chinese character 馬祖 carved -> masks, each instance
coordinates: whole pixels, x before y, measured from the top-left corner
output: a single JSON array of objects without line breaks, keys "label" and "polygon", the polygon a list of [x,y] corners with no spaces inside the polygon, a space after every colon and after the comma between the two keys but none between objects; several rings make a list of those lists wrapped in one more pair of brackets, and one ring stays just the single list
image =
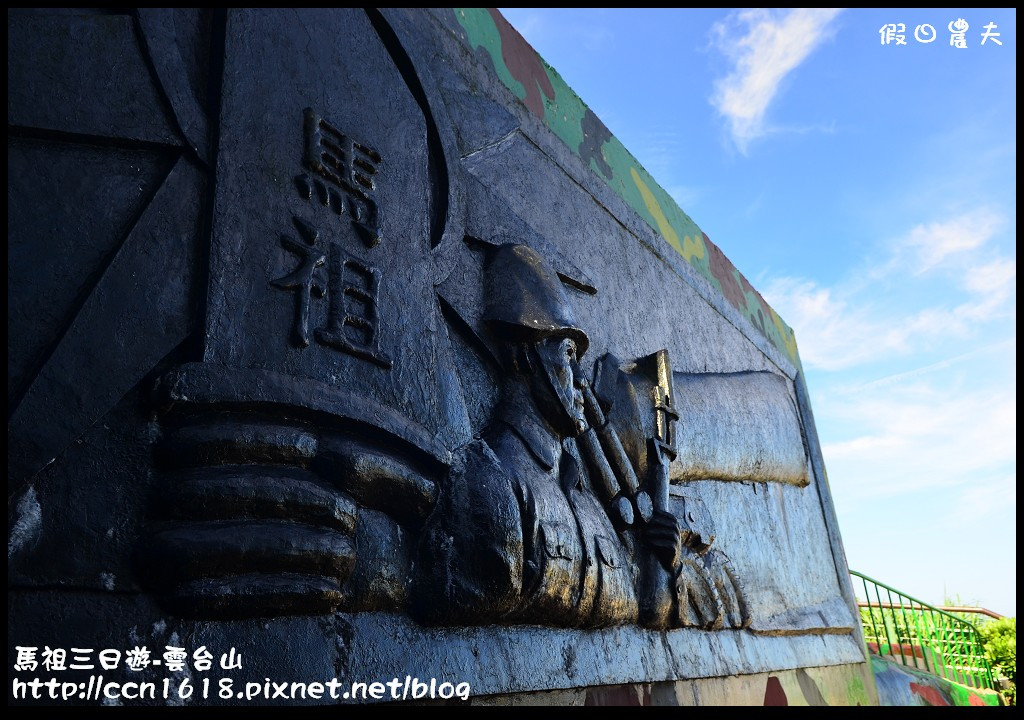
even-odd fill
[{"label": "chinese character \u99ac\u7956 carved", "polygon": [[300,349],[309,346],[311,299],[327,299],[326,326],[314,330],[314,337],[321,344],[372,362],[384,368],[390,368],[393,362],[379,349],[378,298],[381,275],[380,271],[346,252],[337,242],[329,242],[322,248],[319,231],[297,217],[292,220],[303,242],[299,242],[287,235],[281,236],[281,246],[300,259],[299,265],[291,273],[270,282],[275,288],[296,293],[296,309],[291,341]]},{"label": "chinese character \u99ac\u7956 carved", "polygon": [[348,213],[361,239],[369,249],[380,242],[380,212],[375,196],[377,175],[381,157],[375,150],[354,140],[329,124],[311,108],[304,110],[304,131],[305,141],[304,164],[314,177],[304,174],[297,176],[296,183],[300,193],[307,200],[312,199],[314,191],[320,203],[340,214]]},{"label": "chinese character \u99ac\u7956 carved", "polygon": [[326,327],[316,331],[316,338],[321,343],[375,363],[389,369],[393,363],[377,348],[377,302],[380,279],[380,271],[362,262],[336,245],[332,245],[330,260],[329,306]]},{"label": "chinese character \u99ac\u7956 carved", "polygon": [[301,259],[300,265],[292,272],[284,277],[273,280],[271,284],[279,289],[295,291],[297,300],[295,317],[292,336],[294,344],[302,349],[309,345],[309,305],[311,296],[324,297],[326,290],[326,284],[316,278],[317,270],[323,266],[327,256],[316,248],[319,233],[297,218],[293,218],[295,224],[306,244],[300,244],[287,235],[281,235],[281,246]]}]

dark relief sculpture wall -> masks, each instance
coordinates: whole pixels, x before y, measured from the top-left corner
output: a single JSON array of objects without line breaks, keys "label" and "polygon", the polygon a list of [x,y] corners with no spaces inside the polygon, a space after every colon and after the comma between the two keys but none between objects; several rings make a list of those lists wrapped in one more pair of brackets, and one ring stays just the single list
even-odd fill
[{"label": "dark relief sculpture wall", "polygon": [[673,261],[584,165],[530,115],[456,38],[451,11],[141,9],[134,11],[8,11],[9,668],[15,645],[238,647],[248,660],[235,676],[301,680],[431,675],[465,680],[483,695],[863,662],[823,495],[827,496],[809,412],[793,365],[749,333],[681,261]]}]

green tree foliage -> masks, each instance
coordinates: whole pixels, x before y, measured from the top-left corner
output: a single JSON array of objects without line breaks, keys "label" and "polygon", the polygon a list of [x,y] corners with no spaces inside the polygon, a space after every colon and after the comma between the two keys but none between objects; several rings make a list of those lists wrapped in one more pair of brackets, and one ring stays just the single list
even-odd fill
[{"label": "green tree foliage", "polygon": [[1015,703],[1016,657],[1016,617],[1005,617],[1000,619],[981,624],[978,629],[984,640],[986,652],[989,656],[995,670],[1002,676],[1009,680],[1010,686],[1004,693],[1011,705]]}]

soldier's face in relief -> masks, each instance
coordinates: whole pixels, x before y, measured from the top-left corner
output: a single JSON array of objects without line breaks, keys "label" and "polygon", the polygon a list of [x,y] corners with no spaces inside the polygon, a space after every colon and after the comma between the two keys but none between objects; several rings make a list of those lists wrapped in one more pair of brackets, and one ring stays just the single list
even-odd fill
[{"label": "soldier's face in relief", "polygon": [[575,436],[583,432],[587,426],[584,411],[584,400],[580,382],[573,369],[577,359],[577,350],[575,341],[570,338],[550,338],[537,344],[536,348],[543,367],[541,382],[546,386],[547,401],[541,404],[548,409],[549,419],[559,432],[567,436]]}]

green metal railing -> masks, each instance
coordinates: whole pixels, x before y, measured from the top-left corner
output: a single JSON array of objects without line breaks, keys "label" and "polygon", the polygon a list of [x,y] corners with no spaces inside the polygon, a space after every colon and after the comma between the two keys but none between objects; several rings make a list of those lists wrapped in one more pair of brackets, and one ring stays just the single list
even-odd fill
[{"label": "green metal railing", "polygon": [[868,649],[881,656],[890,656],[905,665],[911,665],[961,684],[977,688],[996,689],[990,663],[985,653],[982,638],[973,624],[903,593],[858,572],[851,571],[851,575],[860,580],[863,587],[865,600],[857,600]]}]

